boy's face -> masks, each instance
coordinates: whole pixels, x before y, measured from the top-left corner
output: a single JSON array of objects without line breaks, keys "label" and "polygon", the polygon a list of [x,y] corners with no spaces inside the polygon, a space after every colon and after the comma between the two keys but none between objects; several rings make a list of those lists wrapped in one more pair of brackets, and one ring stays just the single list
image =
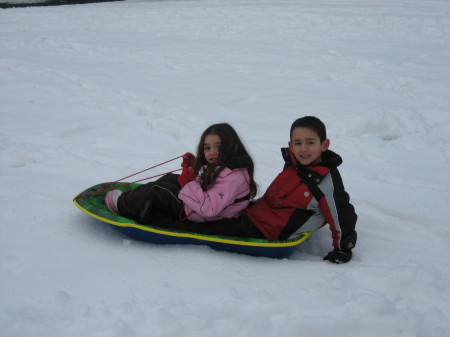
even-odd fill
[{"label": "boy's face", "polygon": [[311,129],[302,127],[297,127],[293,129],[290,144],[296,159],[303,165],[315,165],[321,162],[321,154],[328,149],[330,142],[328,138],[321,144],[320,139],[316,132]]}]

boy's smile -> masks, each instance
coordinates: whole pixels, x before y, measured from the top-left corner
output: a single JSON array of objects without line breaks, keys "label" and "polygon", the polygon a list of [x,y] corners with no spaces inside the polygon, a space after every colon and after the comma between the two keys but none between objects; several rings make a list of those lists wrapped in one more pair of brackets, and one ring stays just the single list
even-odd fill
[{"label": "boy's smile", "polygon": [[327,138],[322,144],[320,139],[316,132],[309,128],[299,127],[295,127],[292,132],[292,136],[290,144],[295,157],[302,165],[316,165],[321,162],[321,154],[328,149],[330,141]]}]

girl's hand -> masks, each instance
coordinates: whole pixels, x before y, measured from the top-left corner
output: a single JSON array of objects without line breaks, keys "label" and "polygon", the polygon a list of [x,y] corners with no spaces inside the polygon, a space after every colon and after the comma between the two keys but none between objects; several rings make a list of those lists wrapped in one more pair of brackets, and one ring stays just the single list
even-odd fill
[{"label": "girl's hand", "polygon": [[192,153],[188,152],[182,156],[183,160],[180,166],[184,168],[191,167],[195,161],[196,158]]},{"label": "girl's hand", "polygon": [[194,173],[192,167],[183,167],[182,172],[178,178],[178,182],[181,187],[183,187],[188,183],[194,179]]}]

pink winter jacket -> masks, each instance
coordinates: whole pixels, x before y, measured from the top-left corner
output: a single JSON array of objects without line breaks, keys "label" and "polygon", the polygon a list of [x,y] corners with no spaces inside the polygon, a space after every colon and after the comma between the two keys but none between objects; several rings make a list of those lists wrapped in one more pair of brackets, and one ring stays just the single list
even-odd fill
[{"label": "pink winter jacket", "polygon": [[239,216],[249,203],[249,198],[235,202],[236,200],[247,196],[250,192],[249,184],[250,178],[247,169],[233,169],[225,168],[219,175],[216,180],[214,185],[206,191],[202,190],[199,180],[199,176],[184,186],[179,193],[178,197],[184,202],[184,210],[188,219],[193,221],[200,222],[219,220],[225,218],[231,218]]}]

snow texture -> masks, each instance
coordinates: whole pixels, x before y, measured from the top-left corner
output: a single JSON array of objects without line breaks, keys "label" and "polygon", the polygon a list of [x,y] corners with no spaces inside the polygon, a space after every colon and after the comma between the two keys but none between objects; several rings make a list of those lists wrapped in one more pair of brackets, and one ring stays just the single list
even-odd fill
[{"label": "snow texture", "polygon": [[[68,6],[5,9],[0,11],[0,167],[2,215],[0,225],[0,327],[4,337],[253,336],[450,337],[450,205],[450,114],[450,3],[445,0],[362,1],[358,0],[242,0],[130,1]],[[279,148],[287,145],[290,123],[304,115],[316,115],[326,123],[332,149],[342,155],[344,162],[339,170],[359,216],[357,228],[359,238],[352,262],[337,266],[321,260],[332,247],[328,227],[314,233],[289,259],[277,260],[216,251],[202,246],[148,244],[128,239],[107,225],[85,215],[73,205],[72,198],[87,187],[123,177],[189,151],[194,152],[201,133],[211,123],[227,122],[235,126],[254,158],[261,195],[283,166]],[[156,174],[180,167],[178,160],[147,174]]]}]

